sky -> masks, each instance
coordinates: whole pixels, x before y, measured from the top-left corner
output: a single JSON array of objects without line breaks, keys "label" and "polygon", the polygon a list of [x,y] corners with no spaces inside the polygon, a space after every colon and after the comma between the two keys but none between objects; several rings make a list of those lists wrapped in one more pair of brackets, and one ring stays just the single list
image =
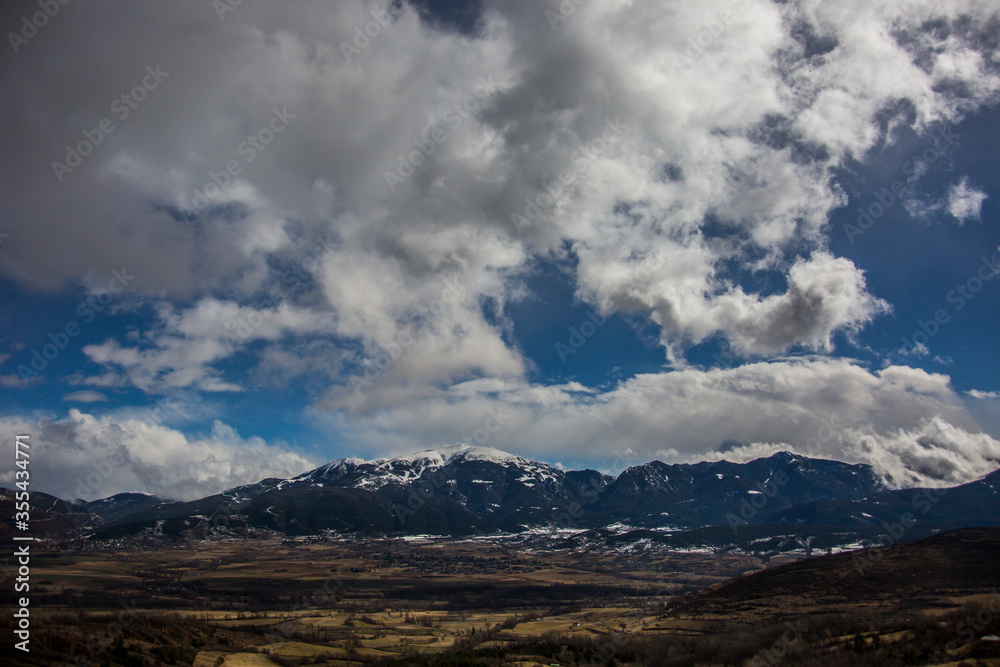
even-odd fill
[{"label": "sky", "polygon": [[[624,463],[748,460],[782,450],[871,465],[895,487],[960,485],[1000,467],[1000,251],[998,143],[1000,130],[1000,0],[702,0],[430,0],[83,2],[6,2],[0,12],[0,123],[6,130],[0,170],[0,438],[30,434],[32,489],[91,500],[130,490],[187,500],[264,478],[294,476],[333,458],[390,456],[457,443],[493,447],[564,467],[609,470]],[[13,484],[12,466],[0,466],[0,484]]]}]

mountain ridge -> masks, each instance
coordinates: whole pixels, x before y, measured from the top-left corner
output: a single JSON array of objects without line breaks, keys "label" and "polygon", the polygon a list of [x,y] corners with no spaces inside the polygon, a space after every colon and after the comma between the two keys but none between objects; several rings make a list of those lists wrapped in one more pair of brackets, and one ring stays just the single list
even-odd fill
[{"label": "mountain ridge", "polygon": [[268,534],[292,536],[343,534],[380,535],[493,535],[569,529],[602,542],[616,545],[629,540],[651,544],[686,544],[705,535],[719,548],[746,543],[747,537],[783,536],[784,541],[808,540],[808,532],[821,544],[854,543],[896,523],[906,512],[922,522],[910,537],[945,528],[1000,524],[990,510],[1000,499],[1000,470],[951,489],[893,489],[867,464],[847,463],[783,452],[741,463],[723,460],[668,464],[658,460],[631,466],[614,477],[595,470],[567,470],[488,447],[451,445],[405,455],[368,460],[352,457],[336,459],[289,479],[269,478],[189,502],[168,501],[145,494],[121,494],[94,501],[44,501],[61,512],[73,511],[77,536],[100,539],[146,536],[152,539],[201,539],[207,537],[251,537]]}]

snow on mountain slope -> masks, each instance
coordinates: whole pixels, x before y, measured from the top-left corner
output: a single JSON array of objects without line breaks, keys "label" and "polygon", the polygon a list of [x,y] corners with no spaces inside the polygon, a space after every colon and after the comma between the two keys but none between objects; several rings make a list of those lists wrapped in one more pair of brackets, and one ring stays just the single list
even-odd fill
[{"label": "snow on mountain slope", "polygon": [[292,483],[324,483],[375,490],[391,483],[406,484],[416,481],[427,474],[460,462],[481,462],[519,468],[523,473],[524,481],[538,482],[553,481],[562,476],[561,472],[549,465],[537,462],[493,448],[456,444],[395,457],[370,460],[355,458],[348,458],[332,461],[314,470],[293,478]]},{"label": "snow on mountain slope", "polygon": [[397,460],[405,460],[415,464],[426,461],[426,465],[434,465],[443,466],[457,459],[487,461],[502,464],[513,463],[521,465],[537,463],[519,456],[493,448],[472,446],[464,444],[456,444],[419,452],[390,459],[378,459],[378,461]]},{"label": "snow on mountain slope", "polygon": [[[126,514],[106,517],[101,536],[112,537],[144,531],[162,523],[177,532],[205,524],[205,517],[222,516],[243,527],[303,535],[329,530],[370,534],[466,534],[505,532],[599,529],[610,535],[621,527],[633,533],[636,546],[659,541],[672,548],[700,547],[705,539],[721,544],[734,541],[735,516],[743,539],[821,536],[833,546],[875,534],[907,512],[918,515],[921,531],[939,530],[947,527],[997,524],[996,501],[1000,493],[1000,470],[966,485],[946,490],[887,490],[871,466],[813,459],[783,452],[744,463],[717,461],[688,464],[668,464],[656,461],[626,469],[616,479],[593,470],[568,471],[491,448],[456,445],[373,461],[351,458],[335,460],[288,481],[270,478],[197,501],[182,503],[129,503],[131,496],[103,500],[101,506],[128,508]],[[665,538],[663,529],[699,531],[694,542]]]}]

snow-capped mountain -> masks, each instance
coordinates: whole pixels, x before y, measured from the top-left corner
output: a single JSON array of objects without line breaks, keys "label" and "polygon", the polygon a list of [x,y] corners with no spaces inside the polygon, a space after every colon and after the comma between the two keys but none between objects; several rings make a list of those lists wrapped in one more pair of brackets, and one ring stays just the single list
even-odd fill
[{"label": "snow-capped mountain", "polygon": [[497,449],[457,444],[396,457],[368,460],[357,458],[338,459],[293,479],[292,483],[330,484],[331,485],[376,490],[388,484],[410,484],[420,479],[426,474],[461,463],[480,462],[507,467],[516,467],[524,472],[524,481],[531,484],[554,479],[558,470],[546,464],[532,461]]},{"label": "snow-capped mountain", "polygon": [[671,465],[656,461],[628,468],[615,478],[593,470],[569,471],[492,448],[455,445],[406,455],[372,460],[350,458],[335,460],[290,480],[267,479],[193,502],[172,503],[146,497],[123,496],[93,503],[93,511],[103,510],[106,522],[96,534],[105,538],[151,532],[168,537],[214,534],[251,536],[262,530],[292,535],[315,534],[330,530],[343,533],[468,535],[543,529],[605,530],[613,537],[625,529],[654,542],[675,531],[703,531],[712,541],[736,540],[736,527],[767,536],[772,528],[786,535],[790,526],[815,527],[832,535],[846,535],[843,527],[869,532],[899,521],[904,512],[920,512],[921,530],[1000,523],[1000,516],[995,511],[1000,471],[952,490],[888,490],[870,466],[815,459],[783,452],[745,463],[719,461]]},{"label": "snow-capped mountain", "polygon": [[336,460],[281,484],[281,488],[337,487],[389,493],[407,490],[406,503],[396,503],[393,510],[404,520],[428,505],[456,505],[503,530],[516,529],[548,521],[557,521],[561,512],[580,507],[590,499],[585,492],[587,483],[594,486],[594,495],[612,479],[591,471],[567,473],[552,466],[496,449],[459,444],[397,457],[368,460],[353,458]]}]

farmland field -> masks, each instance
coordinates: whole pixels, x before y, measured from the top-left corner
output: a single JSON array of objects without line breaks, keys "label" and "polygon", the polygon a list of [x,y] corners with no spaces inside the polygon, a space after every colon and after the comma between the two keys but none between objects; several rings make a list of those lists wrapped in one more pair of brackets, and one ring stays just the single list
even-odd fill
[{"label": "farmland field", "polygon": [[[677,664],[697,664],[703,652],[755,645],[749,655],[766,655],[791,627],[806,627],[798,644],[831,653],[843,646],[899,646],[901,651],[920,639],[920,627],[945,626],[964,608],[989,609],[993,600],[985,583],[958,576],[936,582],[897,571],[913,567],[914,544],[899,547],[903,560],[868,559],[923,586],[919,595],[903,597],[878,587],[887,577],[852,580],[851,554],[806,560],[782,567],[766,567],[757,559],[735,553],[628,554],[519,550],[486,542],[441,539],[422,542],[383,540],[325,542],[237,541],[125,552],[116,550],[39,553],[33,563],[33,637],[36,648],[24,664],[158,665],[185,664],[208,667],[253,665],[492,664],[649,664],[643,656],[661,644],[677,649]],[[837,588],[870,588],[866,596],[848,602]],[[966,559],[990,558],[996,537],[987,531],[986,549]],[[950,558],[947,551],[924,549],[918,559]],[[734,646],[719,644],[721,634]]]}]

